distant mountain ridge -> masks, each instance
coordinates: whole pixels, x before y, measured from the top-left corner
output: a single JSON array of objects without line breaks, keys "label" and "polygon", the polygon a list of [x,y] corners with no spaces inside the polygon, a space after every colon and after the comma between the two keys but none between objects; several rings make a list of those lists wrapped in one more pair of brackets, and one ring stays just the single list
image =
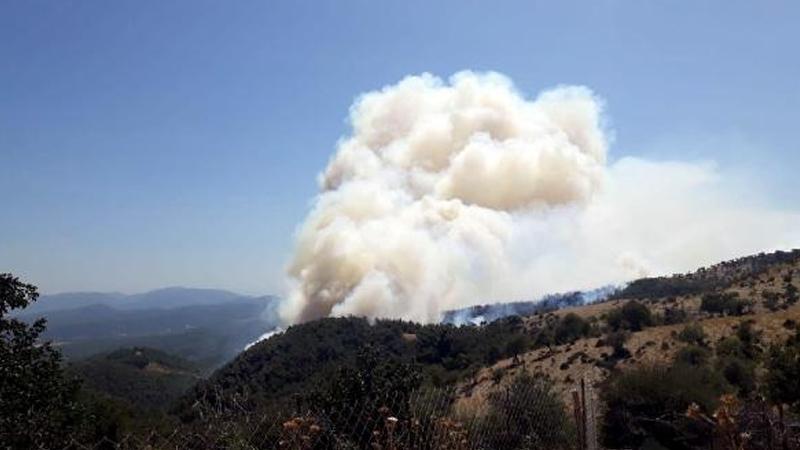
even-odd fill
[{"label": "distant mountain ridge", "polygon": [[79,308],[95,305],[103,305],[123,310],[145,309],[156,308],[162,309],[186,306],[219,304],[242,299],[254,299],[260,297],[244,295],[224,290],[214,289],[175,287],[167,287],[136,294],[124,294],[117,292],[71,292],[47,295],[42,295],[37,301],[20,313],[24,314],[40,313]]},{"label": "distant mountain ridge", "polygon": [[181,356],[209,370],[233,357],[260,336],[279,325],[277,310],[279,299],[273,296],[247,296],[223,290],[170,287],[132,295],[117,293],[67,293],[41,296],[38,301],[14,316],[29,323],[43,316],[47,321],[47,328],[42,337],[53,341],[69,359],[73,360],[122,347],[149,347]]}]

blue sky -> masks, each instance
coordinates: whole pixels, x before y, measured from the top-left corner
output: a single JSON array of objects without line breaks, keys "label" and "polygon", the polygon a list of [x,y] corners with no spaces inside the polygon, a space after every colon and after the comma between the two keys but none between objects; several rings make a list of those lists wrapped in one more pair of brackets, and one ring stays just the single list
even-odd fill
[{"label": "blue sky", "polygon": [[396,82],[405,75],[428,72],[445,77],[460,70],[494,70],[506,74],[529,97],[557,84],[585,84],[605,99],[616,137],[611,149],[612,159],[632,154],[660,160],[711,160],[759,186],[775,206],[797,207],[800,145],[795,137],[800,107],[800,9],[797,2],[657,2],[285,1],[79,1],[5,1],[0,4],[0,186],[4,199],[0,220],[0,271],[16,272],[48,292],[75,290],[137,291],[169,285],[220,287],[251,293],[280,292],[282,267],[291,248],[293,230],[306,214],[316,189],[316,178],[347,128],[348,107],[359,93]]}]

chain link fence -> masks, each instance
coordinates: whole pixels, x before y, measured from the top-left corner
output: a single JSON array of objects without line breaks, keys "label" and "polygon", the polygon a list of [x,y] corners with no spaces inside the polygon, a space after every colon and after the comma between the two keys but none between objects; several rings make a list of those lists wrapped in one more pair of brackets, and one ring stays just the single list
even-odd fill
[{"label": "chain link fence", "polygon": [[454,389],[428,388],[418,389],[410,394],[394,393],[334,407],[309,409],[298,407],[254,412],[228,405],[224,407],[203,403],[195,404],[200,420],[179,426],[169,432],[152,431],[129,434],[116,441],[104,439],[90,445],[74,442],[63,448],[85,450],[126,449],[201,449],[332,450],[440,450],[597,449],[593,396],[590,385],[581,383],[575,387],[575,404],[569,405],[553,392],[545,382],[529,379],[498,388],[485,396],[476,408],[460,406]]}]

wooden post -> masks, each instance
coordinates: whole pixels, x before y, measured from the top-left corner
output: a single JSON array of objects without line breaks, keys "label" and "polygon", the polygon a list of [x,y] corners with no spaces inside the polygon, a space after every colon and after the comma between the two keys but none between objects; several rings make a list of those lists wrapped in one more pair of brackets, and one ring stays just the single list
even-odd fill
[{"label": "wooden post", "polygon": [[581,405],[580,393],[576,389],[572,391],[573,404],[574,408],[574,413],[576,428],[578,435],[578,445],[580,450],[585,450],[584,442],[584,433],[585,429],[582,418],[583,416]]},{"label": "wooden post", "polygon": [[582,410],[583,440],[582,444],[584,449],[589,450],[595,450],[596,444],[595,440],[596,438],[594,431],[590,432],[590,424],[594,424],[594,417],[590,416],[595,413],[589,408],[589,404],[593,404],[592,398],[587,400],[587,392],[585,378],[581,377],[581,384]]}]

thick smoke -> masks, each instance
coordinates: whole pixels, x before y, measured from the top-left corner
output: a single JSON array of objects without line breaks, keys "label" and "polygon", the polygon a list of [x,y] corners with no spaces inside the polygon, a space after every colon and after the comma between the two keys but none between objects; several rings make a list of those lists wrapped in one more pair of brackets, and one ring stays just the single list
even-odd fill
[{"label": "thick smoke", "polygon": [[408,77],[396,85],[361,96],[350,109],[352,135],[341,141],[334,156],[320,178],[321,191],[309,216],[299,230],[295,252],[289,266],[290,293],[280,312],[288,324],[331,315],[406,318],[425,322],[437,320],[442,311],[498,299],[528,298],[550,292],[589,288],[651,274],[688,269],[724,258],[798,243],[800,219],[797,214],[746,208],[727,194],[712,165],[654,162],[627,157],[607,166],[608,131],[604,128],[603,102],[584,87],[557,87],[530,101],[517,92],[510,81],[501,75],[464,72],[453,76],[448,83],[430,75]]}]

